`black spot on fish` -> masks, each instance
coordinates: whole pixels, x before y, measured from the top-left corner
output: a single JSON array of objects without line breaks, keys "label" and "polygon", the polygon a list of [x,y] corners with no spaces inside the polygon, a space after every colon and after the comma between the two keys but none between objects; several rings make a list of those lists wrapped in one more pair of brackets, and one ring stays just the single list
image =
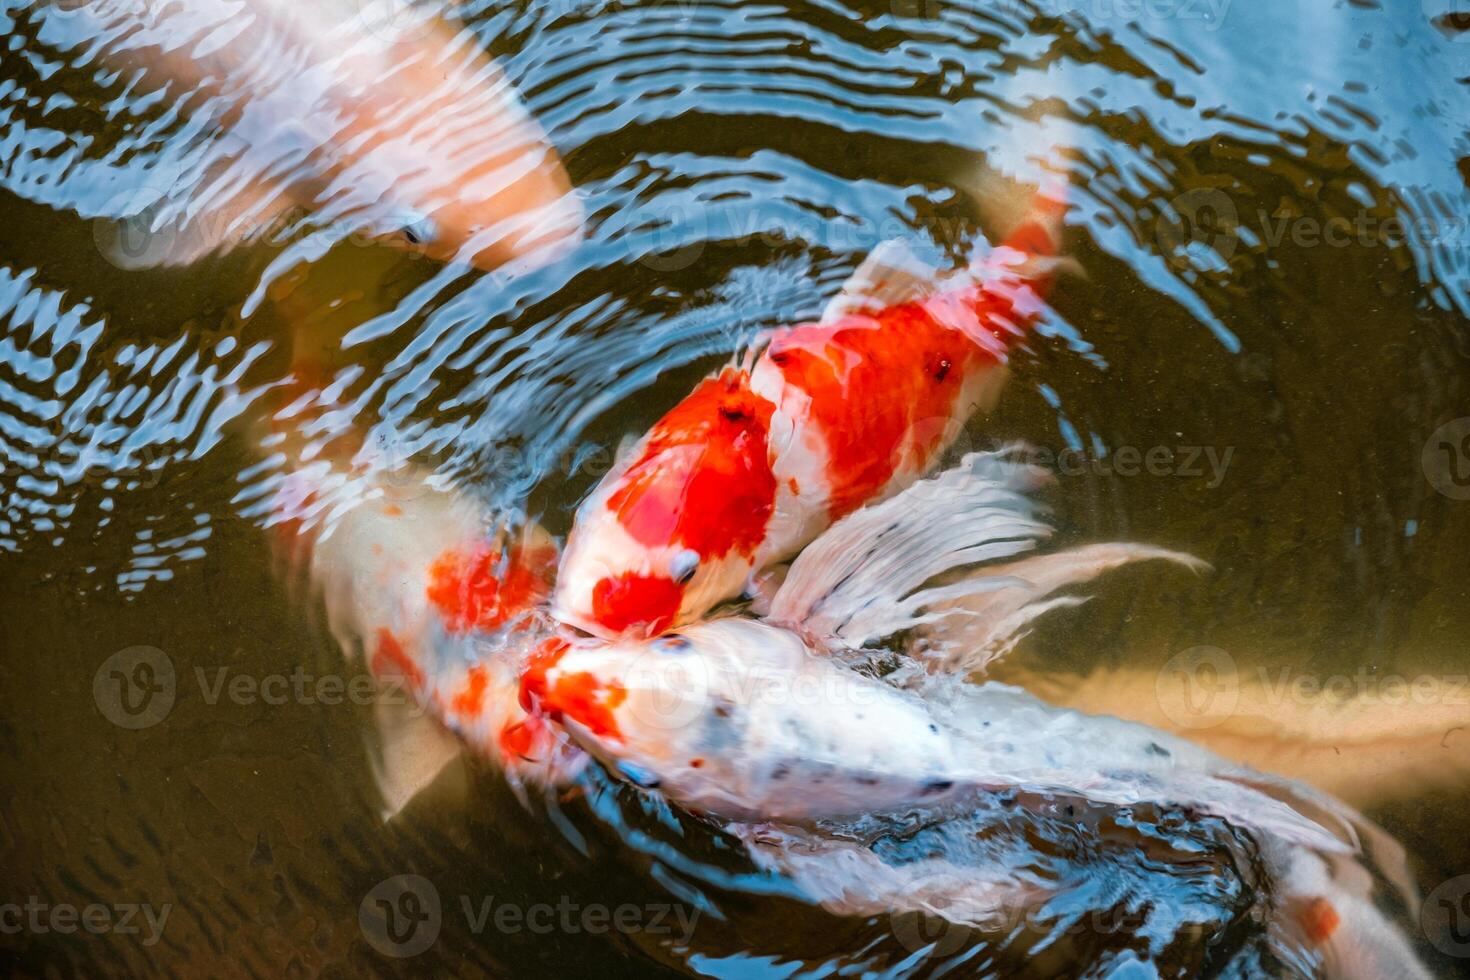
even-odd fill
[{"label": "black spot on fish", "polygon": [[925,795],[931,795],[946,792],[954,787],[954,782],[951,780],[931,779],[924,782],[921,787],[921,793]]},{"label": "black spot on fish", "polygon": [[933,376],[937,382],[943,382],[946,378],[951,369],[951,362],[946,358],[941,358]]},{"label": "black spot on fish", "polygon": [[789,769],[784,763],[772,770],[770,778],[774,781],[784,780],[789,774]]},{"label": "black spot on fish", "polygon": [[733,423],[748,423],[752,421],[752,417],[748,411],[740,408],[734,408],[726,406],[722,406],[719,411],[721,416],[726,420]]},{"label": "black spot on fish", "polygon": [[1154,742],[1150,742],[1147,747],[1147,750],[1150,754],[1165,758],[1169,758],[1171,753],[1166,749]]},{"label": "black spot on fish", "polygon": [[937,725],[933,723],[929,723],[928,727],[930,732],[935,734],[939,734],[939,729]]},{"label": "black spot on fish", "polygon": [[856,776],[856,781],[859,785],[870,786],[875,786],[880,783],[880,779],[877,777],[869,775]]}]

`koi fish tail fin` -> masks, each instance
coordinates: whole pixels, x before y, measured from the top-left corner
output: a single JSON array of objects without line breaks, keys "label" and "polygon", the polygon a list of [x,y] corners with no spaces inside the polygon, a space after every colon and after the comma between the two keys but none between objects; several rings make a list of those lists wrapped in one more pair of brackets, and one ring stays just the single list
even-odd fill
[{"label": "koi fish tail fin", "polygon": [[1058,274],[1063,272],[1085,277],[1085,271],[1077,261],[1063,252],[1066,214],[1071,191],[1064,177],[1049,175],[1038,185],[1026,185],[983,194],[984,209],[995,225],[1005,229],[1004,236],[996,247],[978,258],[972,266],[972,273],[986,282],[1000,276],[1016,277],[1028,284],[1042,298],[1048,293]]},{"label": "koi fish tail fin", "polygon": [[915,484],[890,499],[844,517],[797,557],[769,604],[768,618],[852,650],[902,631],[914,630],[918,638],[911,650],[933,671],[970,673],[1005,653],[1023,636],[1025,627],[1044,612],[1084,601],[1072,596],[1046,598],[1061,587],[1087,581],[1108,570],[1136,561],[1163,559],[1200,571],[1205,563],[1181,553],[1139,544],[1096,545],[994,565],[1032,550],[1052,532],[1038,516],[1041,508],[1025,494],[1050,479],[1045,470],[1025,462],[1020,446],[966,455],[957,467]]}]

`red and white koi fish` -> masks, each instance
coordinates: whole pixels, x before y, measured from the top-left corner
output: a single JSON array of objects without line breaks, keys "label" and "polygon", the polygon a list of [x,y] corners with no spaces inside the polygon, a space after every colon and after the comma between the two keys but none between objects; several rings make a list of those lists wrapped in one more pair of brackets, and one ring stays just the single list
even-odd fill
[{"label": "red and white koi fish", "polygon": [[274,517],[294,539],[304,518],[317,518],[317,525],[307,536],[311,580],[323,599],[331,631],[348,658],[362,657],[380,687],[375,701],[375,772],[388,817],[397,812],[465,749],[501,765],[514,784],[559,785],[573,776],[583,760],[562,735],[520,705],[520,665],[538,643],[555,642],[551,624],[541,615],[559,552],[550,537],[533,523],[515,532],[495,524],[466,496],[431,488],[418,473],[391,481],[320,461],[292,473],[273,498]]},{"label": "red and white koi fish", "polygon": [[145,189],[126,188],[152,223],[143,241],[119,241],[110,250],[122,265],[182,265],[265,233],[294,209],[314,210],[332,221],[444,261],[459,260],[490,268],[523,256],[547,254],[579,234],[583,214],[556,153],[472,31],[455,29],[419,5],[396,9],[397,21],[373,19],[372,7],[352,0],[248,0],[242,3],[153,0],[98,0],[47,14],[48,37],[97,50],[109,63],[137,70],[137,83],[152,88],[168,85],[180,107],[207,113],[219,150],[176,177],[141,175],[160,200],[143,200]]},{"label": "red and white koi fish", "polygon": [[554,609],[561,620],[599,636],[649,636],[697,619],[716,604],[739,594],[755,571],[792,555],[833,522],[867,503],[889,497],[926,472],[952,443],[976,409],[993,401],[1003,380],[1006,349],[1036,322],[1056,266],[1063,209],[1054,191],[1032,197],[1026,217],[1001,246],[966,271],[941,276],[898,243],[885,243],[865,261],[819,322],[777,330],[749,368],[729,367],[701,382],[687,398],[657,422],[621,465],[608,474],[579,510],[559,574]]},{"label": "red and white koi fish", "polygon": [[[1276,927],[1308,947],[1331,976],[1361,976],[1364,963],[1389,968],[1395,976],[1428,976],[1403,935],[1373,904],[1359,860],[1365,845],[1413,906],[1402,849],[1346,805],[1309,787],[1239,766],[1176,736],[1140,724],[1056,708],[1010,685],[964,681],[1015,642],[1012,634],[1044,611],[1075,599],[1046,599],[1047,593],[1127,562],[1160,558],[1197,566],[1188,556],[1140,545],[1101,545],[1010,561],[998,573],[951,576],[977,562],[1013,559],[1047,535],[1021,494],[1038,474],[995,454],[974,454],[960,467],[841,520],[798,557],[770,604],[774,622],[732,617],[691,624],[653,639],[582,640],[541,648],[522,680],[528,699],[550,713],[583,747],[632,780],[687,808],[732,822],[754,852],[840,911],[867,894],[867,913],[929,901],[914,885],[937,870],[922,863],[896,868],[853,839],[830,834],[831,822],[914,808],[959,808],[979,794],[1010,789],[1043,797],[1068,796],[1109,807],[1151,803],[1219,817],[1258,836],[1275,886]],[[924,629],[926,670],[900,668],[883,678],[843,663],[865,644],[910,629]],[[947,867],[941,879],[964,895],[975,922],[1026,896],[989,868],[969,876]],[[977,636],[988,640],[965,656],[959,645]],[[1033,886],[1029,901],[1039,905],[1047,895]]]}]

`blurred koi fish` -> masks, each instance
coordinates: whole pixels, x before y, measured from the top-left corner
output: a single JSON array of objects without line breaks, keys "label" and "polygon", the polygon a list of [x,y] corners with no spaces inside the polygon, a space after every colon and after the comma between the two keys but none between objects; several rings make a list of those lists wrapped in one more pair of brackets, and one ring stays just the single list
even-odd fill
[{"label": "blurred koi fish", "polygon": [[99,0],[48,10],[42,32],[52,44],[77,46],[133,73],[132,86],[165,90],[202,138],[175,171],[149,168],[117,178],[128,183],[114,217],[126,222],[104,247],[124,267],[180,265],[280,230],[298,212],[313,212],[315,220],[447,261],[464,261],[489,269],[518,258],[541,262],[579,236],[583,212],[555,151],[471,28],[453,28],[426,5],[403,5],[392,18],[372,18],[373,6],[345,0],[248,0],[242,3],[219,0]]}]

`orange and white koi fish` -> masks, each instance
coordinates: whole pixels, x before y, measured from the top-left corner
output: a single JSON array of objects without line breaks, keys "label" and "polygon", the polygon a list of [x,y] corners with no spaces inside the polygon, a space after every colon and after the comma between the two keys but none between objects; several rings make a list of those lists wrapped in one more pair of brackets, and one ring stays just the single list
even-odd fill
[{"label": "orange and white koi fish", "polygon": [[519,674],[528,650],[554,637],[549,623],[537,613],[549,592],[558,549],[546,533],[531,523],[516,532],[493,524],[468,499],[414,481],[412,493],[402,493],[403,477],[392,486],[321,463],[293,473],[274,499],[278,516],[303,513],[328,501],[337,512],[310,543],[310,575],[323,599],[331,631],[344,651],[362,656],[380,688],[374,703],[376,772],[387,816],[397,812],[464,749],[499,763],[513,782],[549,786],[567,781],[581,763],[580,756],[539,717],[528,713],[519,702]]},{"label": "orange and white koi fish", "polygon": [[98,0],[48,13],[47,27],[63,40],[98,50],[110,63],[136,69],[142,87],[168,86],[180,107],[207,114],[219,151],[174,178],[141,176],[159,187],[124,189],[151,222],[146,235],[121,237],[110,250],[122,265],[181,265],[263,234],[296,208],[313,211],[326,220],[443,261],[460,260],[488,268],[564,245],[579,234],[583,214],[556,153],[472,31],[452,28],[419,4],[396,10],[397,21],[373,20],[373,7],[350,0],[248,0],[244,3]]},{"label": "orange and white koi fish", "polygon": [[[921,862],[894,866],[849,837],[830,834],[831,824],[877,813],[932,808],[963,810],[966,800],[1005,789],[1043,798],[1072,797],[1105,807],[1150,803],[1218,817],[1257,836],[1273,890],[1274,928],[1308,951],[1329,976],[1428,976],[1404,935],[1376,906],[1360,860],[1376,862],[1414,905],[1402,849],[1346,805],[1307,786],[1239,766],[1181,738],[1145,725],[1053,707],[1022,690],[996,682],[968,683],[965,677],[1008,649],[1019,629],[1046,610],[1076,599],[1046,597],[1049,592],[1127,562],[1159,558],[1198,565],[1186,556],[1141,545],[1102,545],[1027,558],[932,585],[978,562],[1016,558],[1046,535],[1019,491],[1037,478],[1030,468],[991,454],[974,454],[959,468],[843,519],[799,556],[771,602],[773,622],[731,617],[690,624],[652,639],[582,640],[541,648],[522,681],[529,700],[550,713],[582,746],[636,783],[690,809],[730,821],[754,852],[838,910],[910,908],[922,879],[942,881],[966,902],[939,906],[982,919],[1010,901],[1045,902],[1046,886],[1017,889],[990,867],[970,874]],[[900,668],[883,677],[844,664],[875,639],[915,628],[926,629],[926,670]],[[991,641],[963,656],[955,642],[977,635]]]},{"label": "orange and white koi fish", "polygon": [[739,594],[755,571],[791,556],[839,517],[899,491],[925,473],[954,442],[967,418],[999,395],[1008,347],[1037,322],[1056,267],[1063,207],[1054,191],[1032,197],[1026,217],[1003,244],[970,268],[944,277],[897,243],[885,243],[864,262],[819,322],[775,330],[749,369],[731,366],[708,378],[658,422],[580,507],[559,574],[554,609],[560,620],[602,637],[654,635],[698,618],[716,604]]}]

